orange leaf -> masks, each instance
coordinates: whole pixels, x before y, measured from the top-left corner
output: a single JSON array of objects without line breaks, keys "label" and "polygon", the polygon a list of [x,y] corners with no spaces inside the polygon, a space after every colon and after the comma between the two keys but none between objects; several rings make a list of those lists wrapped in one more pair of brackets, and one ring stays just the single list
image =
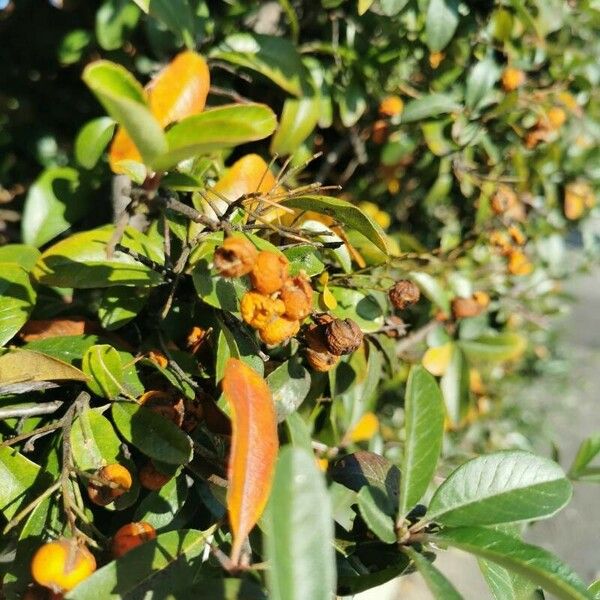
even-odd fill
[{"label": "orange leaf", "polygon": [[[147,94],[151,111],[163,128],[186,117],[200,113],[204,108],[210,84],[210,78],[207,65],[203,57],[191,51],[186,51],[179,54],[153,78],[145,87]],[[133,142],[123,129],[119,128],[110,148],[109,161],[111,168],[114,172],[122,172],[117,163],[122,160],[132,160],[140,162],[141,158],[139,153]]]},{"label": "orange leaf", "polygon": [[224,394],[231,407],[232,431],[232,439],[228,470],[229,487],[227,497],[227,503],[231,527],[233,532],[232,561],[237,564],[239,560],[242,544],[262,514],[268,499],[271,488],[278,448],[277,425],[275,409],[271,393],[264,379],[242,361],[230,358],[226,365],[222,384]]}]

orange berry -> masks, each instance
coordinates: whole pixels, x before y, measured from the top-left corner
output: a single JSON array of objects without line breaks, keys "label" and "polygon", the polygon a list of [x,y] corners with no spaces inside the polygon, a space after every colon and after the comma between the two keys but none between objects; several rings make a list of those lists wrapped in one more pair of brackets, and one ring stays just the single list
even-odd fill
[{"label": "orange berry", "polygon": [[160,351],[155,349],[156,350],[150,350],[147,354],[148,359],[160,367],[165,368],[168,366],[168,360],[166,356]]},{"label": "orange berry", "polygon": [[499,185],[498,188],[491,201],[491,208],[495,214],[500,215],[508,213],[517,205],[518,201],[517,196],[513,189],[505,185]]},{"label": "orange berry", "polygon": [[259,330],[259,334],[262,341],[266,344],[271,346],[279,344],[285,341],[296,334],[299,330],[300,324],[298,320],[292,320],[282,317],[278,317],[273,320],[265,327]]},{"label": "orange berry", "polygon": [[516,275],[527,275],[531,273],[533,269],[533,266],[525,254],[519,250],[512,250],[509,255],[508,260],[508,269],[511,274]]},{"label": "orange berry", "polygon": [[567,116],[565,111],[560,107],[555,106],[551,108],[547,111],[546,116],[548,123],[550,129],[555,130],[560,128],[565,123]]},{"label": "orange berry", "polygon": [[193,354],[197,354],[204,345],[209,336],[210,331],[197,326],[194,326],[189,333],[186,339],[186,346],[189,351]]},{"label": "orange berry", "polygon": [[488,294],[486,292],[482,291],[476,291],[473,295],[474,300],[483,308],[487,308],[489,306],[490,302],[490,298]]},{"label": "orange berry", "polygon": [[506,254],[510,252],[512,248],[510,241],[507,235],[503,231],[495,230],[490,233],[489,238],[489,243],[493,246],[497,248],[502,254]]},{"label": "orange berry", "polygon": [[240,309],[243,320],[255,329],[261,329],[265,327],[276,318],[282,315],[285,311],[285,305],[280,299],[274,299],[269,296],[257,292],[251,291],[245,293],[240,304]]},{"label": "orange berry", "polygon": [[301,276],[296,276],[285,281],[281,290],[281,299],[285,306],[285,316],[289,319],[302,321],[309,315],[312,309],[313,299],[313,290],[307,279]]},{"label": "orange berry", "polygon": [[243,237],[228,237],[223,241],[222,245],[215,250],[214,259],[214,263],[215,267],[221,276],[231,278],[244,276],[251,272],[255,264],[258,254],[258,252],[252,243],[247,239]]},{"label": "orange berry", "polygon": [[50,589],[56,593],[66,593],[92,574],[96,568],[96,562],[94,557],[86,547],[73,539],[62,538],[42,545],[34,554],[31,564],[31,572],[34,580],[39,584]]},{"label": "orange berry", "polygon": [[389,132],[389,125],[387,121],[382,119],[379,119],[374,122],[372,126],[371,135],[371,139],[374,143],[379,145],[384,143],[387,139]]},{"label": "orange berry", "polygon": [[379,106],[379,112],[382,116],[393,117],[399,115],[403,110],[404,104],[402,100],[399,96],[395,95],[389,95],[384,98],[381,102]]},{"label": "orange berry", "polygon": [[573,182],[568,184],[565,189],[564,200],[564,209],[565,215],[568,219],[573,220],[579,219],[587,209],[592,208],[595,204],[595,195],[588,183],[580,181],[581,182]]},{"label": "orange berry", "polygon": [[518,245],[522,245],[526,243],[526,238],[522,231],[516,226],[513,225],[509,227],[508,231],[513,242]]},{"label": "orange berry", "polygon": [[526,80],[526,76],[524,72],[517,68],[511,67],[507,67],[503,72],[501,77],[501,81],[503,89],[508,92],[513,91],[520,87],[524,84]]},{"label": "orange berry", "polygon": [[139,481],[143,488],[154,491],[161,489],[166,483],[172,479],[172,476],[163,473],[157,469],[151,461],[149,461],[139,470]]},{"label": "orange berry", "polygon": [[288,278],[289,263],[286,257],[282,255],[267,251],[261,251],[258,256],[250,276],[253,289],[263,294],[269,295],[281,289],[284,282]]},{"label": "orange berry", "polygon": [[184,399],[166,391],[150,390],[138,398],[138,402],[157,414],[158,414],[180,427],[183,421],[184,415]]},{"label": "orange berry", "polygon": [[451,307],[452,313],[455,319],[467,318],[479,315],[482,311],[483,307],[474,297],[467,298],[457,297],[452,300]]},{"label": "orange berry", "polygon": [[113,538],[111,547],[112,553],[115,558],[119,558],[134,548],[141,545],[146,542],[156,538],[156,531],[153,526],[145,522],[134,522],[123,525],[116,533]]},{"label": "orange berry", "polygon": [[429,63],[432,69],[437,69],[445,57],[445,53],[439,51],[437,52],[431,53],[429,56]]},{"label": "orange berry", "polygon": [[109,504],[114,500],[129,491],[132,485],[132,479],[131,474],[128,469],[119,464],[109,464],[98,470],[95,474],[95,480],[89,483],[87,489],[90,500],[94,503],[100,506],[105,506]]}]

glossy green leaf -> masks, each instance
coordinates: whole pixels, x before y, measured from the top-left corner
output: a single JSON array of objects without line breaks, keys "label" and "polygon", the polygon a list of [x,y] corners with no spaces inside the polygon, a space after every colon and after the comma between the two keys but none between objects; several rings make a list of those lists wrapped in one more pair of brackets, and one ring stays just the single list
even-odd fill
[{"label": "glossy green leaf", "polygon": [[199,114],[188,117],[180,121],[168,130],[166,137],[168,144],[168,151],[151,162],[154,169],[165,170],[186,159],[229,148],[268,137],[275,129],[277,124],[276,117],[272,110],[266,105],[250,103],[227,105],[207,110]]},{"label": "glossy green leaf", "polygon": [[61,65],[69,65],[74,64],[80,61],[92,42],[93,38],[90,32],[83,29],[74,29],[65,35],[62,39],[57,49],[57,56]]},{"label": "glossy green leaf", "polygon": [[[122,251],[116,250],[111,258],[106,256],[107,245],[113,234],[114,228],[110,226],[94,230],[75,234],[53,245],[43,253],[32,273],[40,283],[53,286],[81,288],[111,287],[117,285],[156,285],[163,279],[161,274]],[[164,260],[161,247],[137,230],[127,227],[120,243],[125,247],[159,265],[163,264]]]},{"label": "glossy green leaf", "polygon": [[166,139],[162,129],[148,107],[145,93],[141,86],[129,72],[122,66],[109,61],[101,60],[89,64],[84,71],[82,78],[111,117],[124,127],[147,164],[151,164],[154,158],[166,152],[168,147]]},{"label": "glossy green leaf", "polygon": [[305,82],[306,73],[299,54],[293,43],[286,38],[245,33],[236,33],[227,37],[221,45],[210,53],[212,57],[255,71],[268,78],[286,91],[296,96],[300,96]]},{"label": "glossy green leaf", "polygon": [[491,58],[485,58],[474,66],[468,75],[465,93],[465,102],[467,106],[472,109],[478,108],[492,89],[500,76],[500,70],[495,61]]},{"label": "glossy green leaf", "polygon": [[104,50],[116,50],[121,48],[124,44],[127,38],[134,29],[138,22],[140,15],[140,10],[129,0],[106,0],[96,13],[96,17],[95,30],[98,43]]},{"label": "glossy green leaf", "polygon": [[43,245],[65,231],[85,214],[87,207],[87,202],[85,196],[78,192],[79,184],[79,174],[75,169],[68,167],[54,167],[44,170],[29,189],[25,202],[21,224],[22,238],[25,243],[38,247]]},{"label": "glossy green leaf", "polygon": [[31,284],[29,275],[25,269],[16,263],[0,263],[0,296],[3,300],[0,304],[0,346],[6,345],[27,321],[36,302],[36,293]]},{"label": "glossy green leaf", "polygon": [[114,422],[123,437],[142,452],[151,458],[170,464],[187,464],[192,458],[192,446],[190,438],[177,426],[160,415],[145,407],[132,402],[114,402],[111,411]]},{"label": "glossy green leaf", "polygon": [[379,0],[379,4],[384,15],[391,17],[395,16],[408,4],[408,0]]},{"label": "glossy green leaf", "polygon": [[451,526],[474,525],[489,525],[541,519],[555,514],[569,502],[572,494],[572,487],[559,465],[548,459],[536,456],[528,452],[516,450],[499,452],[474,458],[457,468],[436,491],[430,502],[427,518]]},{"label": "glossy green leaf", "polygon": [[596,599],[600,598],[600,579],[594,582],[590,585],[588,589],[589,593],[591,593],[593,598]]},{"label": "glossy green leaf", "polygon": [[357,503],[357,493],[354,491],[334,481],[329,486],[329,492],[331,500],[332,510],[332,515],[335,522],[349,532],[352,530],[356,515],[354,507]]},{"label": "glossy green leaf", "polygon": [[60,360],[71,365],[76,361],[81,360],[87,349],[100,341],[99,336],[85,334],[83,335],[67,335],[35,340],[26,344],[22,349],[36,351]]},{"label": "glossy green leaf", "polygon": [[188,0],[133,0],[143,11],[156,19],[166,26],[172,33],[181,38],[187,47],[191,49],[195,48],[195,32],[194,25],[195,21],[193,9]]},{"label": "glossy green leaf", "polygon": [[402,113],[401,118],[401,123],[409,123],[444,114],[450,113],[461,110],[461,106],[448,94],[434,93],[411,101],[406,104]]},{"label": "glossy green leaf", "polygon": [[536,592],[537,586],[526,578],[506,568],[484,559],[479,559],[478,562],[480,569],[495,600],[539,600]]},{"label": "glossy green leaf", "polygon": [[112,137],[117,123],[111,117],[98,117],[85,124],[80,130],[75,140],[75,144],[74,151],[77,162],[86,169],[91,169],[95,167],[97,163]]},{"label": "glossy green leaf", "polygon": [[321,258],[319,251],[312,246],[308,245],[298,245],[284,250],[284,254],[288,259],[290,263],[290,273],[293,277],[301,272],[299,271],[304,271],[309,278],[319,274],[324,270],[325,266]]},{"label": "glossy green leaf", "polygon": [[439,308],[444,312],[448,314],[450,311],[450,296],[448,290],[440,282],[440,281],[429,274],[424,272],[413,271],[410,274],[411,279],[415,282],[427,297]]},{"label": "glossy green leaf", "polygon": [[435,378],[421,366],[413,366],[409,374],[404,406],[405,416],[405,443],[401,471],[399,515],[404,516],[424,495],[435,472],[442,446],[445,412],[443,398]]},{"label": "glossy green leaf", "polygon": [[116,286],[104,289],[98,310],[98,316],[102,327],[109,331],[115,330],[121,328],[137,316],[144,306],[148,298],[148,288],[137,288],[133,289],[123,286]]},{"label": "glossy green leaf", "polygon": [[424,556],[408,545],[404,550],[410,558],[427,585],[435,600],[462,600],[462,597],[456,589],[436,567]]},{"label": "glossy green leaf", "polygon": [[383,312],[381,307],[373,295],[369,293],[347,288],[332,286],[329,289],[337,302],[337,307],[332,311],[335,316],[342,319],[349,318],[354,320],[364,332],[370,332],[375,331],[380,328],[383,323]]},{"label": "glossy green leaf", "polygon": [[89,388],[94,394],[109,399],[113,399],[123,392],[123,380],[124,376],[122,363],[118,352],[110,345],[105,344],[101,345],[95,345],[88,349],[83,357],[82,364],[82,370],[89,378],[87,384]]},{"label": "glossy green leaf", "polygon": [[458,343],[469,359],[475,362],[500,362],[515,359],[522,355],[527,346],[527,342],[519,333],[507,332],[496,335],[487,335],[471,340],[462,340]]},{"label": "glossy green leaf", "polygon": [[135,600],[143,598],[159,598],[178,597],[177,590],[184,590],[192,586],[201,556],[209,533],[196,530],[179,530],[161,534],[155,539],[145,543],[131,550],[121,558],[112,561],[100,568],[65,596],[66,600]]},{"label": "glossy green leaf", "polygon": [[520,541],[512,536],[492,529],[475,527],[462,527],[453,529],[448,529],[428,537],[437,544],[452,546],[493,562],[527,578],[558,598],[564,600],[589,600],[590,597],[582,580],[565,564],[546,550]]},{"label": "glossy green leaf", "polygon": [[39,257],[41,254],[39,250],[31,245],[21,244],[8,244],[0,247],[0,263],[14,263],[19,265],[28,272],[32,270]]},{"label": "glossy green leaf", "polygon": [[150,493],[140,502],[136,509],[134,516],[134,521],[142,521],[148,523],[154,527],[157,531],[163,529],[173,529],[173,522],[181,512],[188,497],[188,487],[185,475],[171,478],[161,489]]},{"label": "glossy green leaf", "polygon": [[458,26],[460,18],[458,9],[459,5],[459,0],[429,0],[429,3],[426,17],[425,34],[427,44],[431,52],[438,52],[445,48],[452,38]]},{"label": "glossy green leaf", "polygon": [[220,276],[214,268],[209,268],[209,264],[206,260],[202,260],[197,263],[192,272],[192,280],[197,293],[200,299],[204,302],[209,305],[232,313],[239,314],[240,308],[240,301],[245,292],[250,289],[249,281],[245,278],[227,278]]},{"label": "glossy green leaf", "polygon": [[270,568],[267,573],[269,596],[272,600],[330,600],[335,587],[335,570],[333,540],[334,533],[330,502],[323,474],[319,472],[312,454],[300,448],[287,446],[281,450],[277,465],[274,483],[269,503],[263,521],[265,528],[265,549]]},{"label": "glossy green leaf", "polygon": [[386,235],[379,225],[369,216],[356,206],[344,200],[328,196],[314,195],[307,195],[290,198],[282,201],[282,205],[306,211],[312,211],[332,217],[342,225],[356,230],[364,235],[384,253],[388,253],[388,244]]},{"label": "glossy green leaf", "polygon": [[344,126],[349,128],[355,125],[363,115],[367,109],[367,100],[365,92],[361,84],[353,80],[348,85],[334,89],[334,96],[337,102],[341,119]]},{"label": "glossy green leaf", "polygon": [[466,415],[468,411],[470,397],[469,386],[469,367],[463,351],[458,345],[452,343],[451,355],[449,364],[440,382],[440,386],[446,407],[447,416],[452,424],[457,425]]},{"label": "glossy green leaf", "polygon": [[370,486],[363,486],[357,494],[358,507],[362,517],[370,531],[385,543],[392,544],[396,542],[396,535],[394,527],[394,521],[390,514],[390,506],[387,496],[378,489]]},{"label": "glossy green leaf", "polygon": [[12,448],[4,446],[0,448],[0,510],[6,519],[10,520],[16,513],[26,496],[32,493],[34,484],[39,483],[41,470],[39,466]]},{"label": "glossy green leaf", "polygon": [[279,126],[272,140],[270,148],[271,154],[276,154],[284,156],[294,153],[308,137],[312,132],[318,123],[320,115],[320,96],[313,96],[299,99],[287,99],[284,104]]},{"label": "glossy green leaf", "polygon": [[271,391],[277,414],[278,421],[281,422],[289,415],[298,409],[306,397],[310,389],[311,383],[311,378],[309,373],[300,362],[297,356],[296,356],[282,364],[269,374],[266,380]]}]

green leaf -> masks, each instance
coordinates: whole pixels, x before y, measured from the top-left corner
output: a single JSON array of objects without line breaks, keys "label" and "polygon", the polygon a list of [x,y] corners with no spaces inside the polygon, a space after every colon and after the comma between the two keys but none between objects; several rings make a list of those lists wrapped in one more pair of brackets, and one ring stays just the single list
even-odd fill
[{"label": "green leaf", "polygon": [[506,568],[484,559],[478,559],[478,565],[495,600],[536,600],[537,596],[536,592],[537,586],[521,575],[517,574]]},{"label": "green leaf", "polygon": [[407,103],[401,115],[401,123],[409,123],[444,114],[455,112],[461,110],[461,105],[452,98],[448,94],[434,93],[411,101]]},{"label": "green leaf", "polygon": [[250,289],[250,284],[246,278],[228,278],[220,276],[214,268],[210,268],[207,260],[199,260],[192,272],[192,280],[197,293],[200,299],[207,304],[234,314],[239,314],[240,308],[240,301],[245,292]]},{"label": "green leaf", "polygon": [[59,336],[32,341],[26,344],[23,349],[39,352],[60,360],[71,365],[77,360],[81,360],[87,349],[95,344],[99,343],[99,337],[95,335],[83,334],[85,335],[73,335]]},{"label": "green leaf", "polygon": [[34,486],[38,487],[40,483],[40,467],[12,448],[0,445],[0,510],[7,520],[12,519],[27,495],[32,493]]},{"label": "green leaf", "polygon": [[475,362],[501,362],[515,359],[522,355],[528,343],[519,333],[507,332],[495,335],[485,335],[473,340],[462,340],[458,343],[469,359]]},{"label": "green leaf", "polygon": [[446,407],[447,414],[452,424],[457,425],[466,415],[468,411],[470,397],[469,386],[469,367],[465,355],[458,345],[452,344],[451,356],[449,365],[441,379],[440,384]]},{"label": "green leaf", "polygon": [[141,86],[129,72],[122,66],[108,61],[102,60],[91,63],[85,68],[82,78],[112,118],[123,126],[135,144],[146,164],[151,164],[157,156],[165,153],[168,147],[166,139],[162,129],[148,107],[145,93]]},{"label": "green leaf", "polygon": [[335,522],[349,532],[352,530],[356,515],[356,513],[353,507],[357,502],[357,493],[354,491],[334,481],[329,485],[329,492],[331,500],[332,510],[332,515]]},{"label": "green leaf", "polygon": [[300,362],[298,357],[295,356],[282,364],[269,374],[266,380],[271,391],[277,414],[278,421],[280,422],[286,419],[291,413],[295,412],[305,399],[311,387],[311,378],[309,373]]},{"label": "green leaf", "polygon": [[[124,252],[116,250],[111,259],[106,256],[107,245],[114,232],[114,227],[108,226],[103,228],[75,234],[53,245],[43,253],[32,273],[39,282],[45,285],[64,287],[85,288],[109,287],[117,285],[156,285],[162,281],[162,275]],[[127,227],[120,242],[123,246],[161,266],[164,261],[162,249],[142,233],[131,227]]]},{"label": "green leaf", "polygon": [[284,103],[283,109],[279,126],[272,140],[270,148],[271,154],[277,154],[283,156],[293,154],[309,136],[315,128],[319,120],[320,114],[320,96],[313,96],[299,99],[287,99]]},{"label": "green leaf", "polygon": [[388,544],[392,544],[396,542],[396,535],[394,527],[394,522],[389,513],[390,509],[388,498],[377,488],[369,486],[363,486],[357,494],[358,507],[361,515],[371,532],[375,534],[381,541]]},{"label": "green leaf", "polygon": [[96,395],[110,399],[114,399],[123,392],[122,382],[124,377],[123,368],[119,354],[113,347],[107,344],[95,345],[88,349],[83,357],[82,364],[82,369],[89,379],[87,383],[90,390]]},{"label": "green leaf", "polygon": [[400,502],[399,515],[404,516],[421,498],[426,491],[435,472],[442,446],[445,412],[443,398],[435,378],[421,366],[413,366],[409,374],[405,399],[405,445],[401,469],[402,475],[400,486]]},{"label": "green leaf", "polygon": [[0,263],[14,263],[19,265],[28,272],[32,270],[39,257],[41,254],[39,250],[31,245],[21,244],[8,244],[0,247]]},{"label": "green leaf", "polygon": [[95,32],[98,43],[104,50],[116,50],[121,48],[126,40],[137,24],[140,16],[140,10],[129,0],[107,0],[96,12]]},{"label": "green leaf", "polygon": [[47,169],[40,175],[29,189],[25,202],[21,224],[22,238],[25,243],[38,247],[43,245],[65,231],[85,214],[87,207],[87,202],[85,196],[78,192],[79,182],[79,174],[75,169],[68,167],[52,167]]},{"label": "green leaf", "polygon": [[583,582],[570,568],[546,550],[520,541],[512,536],[493,529],[474,527],[463,527],[454,529],[447,529],[437,534],[428,536],[429,539],[439,544],[452,546],[493,562],[527,578],[558,598],[564,600],[589,600],[590,597]]},{"label": "green leaf", "polygon": [[433,596],[437,600],[462,600],[462,597],[456,589],[436,567],[424,556],[416,551],[411,546],[405,546],[404,551],[408,555],[423,578]]},{"label": "green leaf", "polygon": [[500,70],[493,58],[485,58],[474,66],[471,70],[467,78],[465,97],[466,106],[472,109],[478,108],[494,86],[500,75]]},{"label": "green leaf", "polygon": [[585,474],[585,470],[591,462],[600,452],[600,435],[595,435],[587,438],[581,443],[570,469],[569,470],[569,477],[576,478]]},{"label": "green leaf", "polygon": [[338,104],[340,115],[343,125],[347,128],[354,126],[360,119],[367,109],[367,101],[363,87],[353,79],[348,85],[341,87],[335,88],[334,92],[334,96]]},{"label": "green leaf", "polygon": [[2,300],[0,307],[0,346],[6,345],[27,321],[36,302],[36,293],[31,284],[29,275],[25,269],[16,263],[0,263],[0,296]]},{"label": "green leaf", "polygon": [[221,45],[211,52],[211,57],[226,61],[239,66],[253,70],[268,78],[286,91],[296,96],[300,96],[305,83],[306,73],[299,54],[294,44],[286,38],[245,33],[237,33],[227,37]]},{"label": "green leaf", "polygon": [[290,263],[290,275],[294,276],[299,274],[303,270],[308,277],[313,277],[323,272],[325,265],[322,260],[319,251],[312,246],[300,244],[284,250],[284,254],[288,259]]},{"label": "green leaf", "polygon": [[166,170],[183,160],[265,138],[272,134],[277,125],[276,116],[270,108],[263,104],[248,103],[221,106],[181,120],[168,130],[166,137],[168,144],[168,151],[150,163],[156,170]]},{"label": "green leaf", "polygon": [[92,36],[90,32],[83,29],[74,29],[65,35],[62,39],[57,49],[57,56],[61,65],[70,65],[76,63],[82,59],[84,53],[88,48],[92,41]]},{"label": "green leaf", "polygon": [[297,447],[286,446],[280,451],[271,497],[263,520],[265,527],[265,553],[270,565],[266,576],[271,600],[330,600],[335,587],[335,563],[333,544],[334,535],[330,501],[323,474],[319,472],[312,454]]},{"label": "green leaf", "polygon": [[426,42],[431,52],[437,52],[443,50],[453,37],[459,23],[459,0],[430,0],[426,16],[425,35]]},{"label": "green leaf", "polygon": [[192,586],[209,533],[196,530],[181,530],[162,533],[156,538],[131,550],[121,558],[110,562],[95,572],[65,596],[65,600],[131,600],[143,598],[157,598],[178,597],[177,590],[185,589]]},{"label": "green leaf", "polygon": [[161,489],[150,493],[140,502],[136,509],[133,519],[136,521],[141,521],[151,524],[156,530],[167,529],[173,529],[173,522],[180,513],[188,497],[188,487],[185,475],[171,478]]},{"label": "green leaf", "polygon": [[382,228],[369,216],[356,206],[344,200],[328,196],[314,195],[308,195],[284,199],[281,204],[288,207],[308,211],[312,211],[332,217],[341,224],[360,232],[383,252],[388,254],[389,250],[386,235]]},{"label": "green leaf", "polygon": [[427,297],[439,308],[446,313],[450,313],[450,299],[448,290],[436,279],[429,274],[424,272],[412,271],[410,274],[411,279],[415,282]]},{"label": "green leaf", "polygon": [[129,442],[149,457],[170,464],[186,464],[192,459],[192,446],[190,438],[174,424],[155,412],[145,407],[132,402],[114,402],[111,409],[113,419],[121,435]]},{"label": "green leaf", "polygon": [[[121,442],[109,420],[97,410],[88,408],[83,410],[73,422],[70,439],[74,462],[79,469],[92,474],[105,465],[118,463],[124,465],[133,475],[135,468],[133,462],[124,457],[121,448]],[[122,510],[130,506],[136,501],[139,494],[139,485],[137,478],[133,477],[133,485],[129,490],[104,508]]]},{"label": "green leaf", "polygon": [[349,318],[353,319],[364,332],[370,332],[378,330],[383,323],[383,312],[380,305],[372,294],[358,290],[333,286],[328,288],[338,303],[336,308],[331,312],[337,317],[342,319]]},{"label": "green leaf", "polygon": [[162,23],[173,33],[182,39],[186,46],[190,49],[194,49],[195,45],[195,31],[194,26],[195,20],[194,13],[188,0],[133,0],[144,12],[150,15]]},{"label": "green leaf", "polygon": [[116,286],[104,289],[98,310],[98,316],[102,327],[109,331],[119,329],[136,317],[144,306],[148,298],[149,289],[145,288],[136,288],[132,289],[124,286]]},{"label": "green leaf", "polygon": [[559,465],[548,459],[536,456],[528,452],[515,450],[499,452],[471,459],[453,471],[436,491],[430,502],[427,518],[451,526],[474,525],[489,525],[541,519],[555,514],[569,502],[572,494],[572,487]]},{"label": "green leaf", "polygon": [[391,17],[395,16],[408,4],[408,0],[379,0],[379,4],[384,15]]},{"label": "green leaf", "polygon": [[588,591],[593,595],[591,596],[595,599],[599,599],[600,597],[600,579],[594,582],[589,586]]},{"label": "green leaf", "polygon": [[90,169],[94,168],[112,137],[117,123],[111,117],[98,117],[85,124],[80,130],[76,137],[74,151],[77,162],[86,169]]}]

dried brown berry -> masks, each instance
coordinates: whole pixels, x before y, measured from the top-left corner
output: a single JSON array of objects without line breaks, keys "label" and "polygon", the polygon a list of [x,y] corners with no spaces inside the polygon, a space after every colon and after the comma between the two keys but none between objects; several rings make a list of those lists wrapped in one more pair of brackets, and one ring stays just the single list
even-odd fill
[{"label": "dried brown berry", "polygon": [[314,370],[321,372],[327,372],[337,364],[339,360],[339,356],[332,354],[328,349],[325,342],[325,325],[314,325],[310,326],[305,332],[304,337],[304,341],[306,345],[305,352],[306,357],[309,364]]},{"label": "dried brown berry", "polygon": [[157,390],[150,390],[142,395],[137,401],[155,413],[170,421],[179,427],[182,425],[184,416],[184,403],[183,398],[173,393]]},{"label": "dried brown berry", "polygon": [[224,240],[222,245],[215,250],[214,259],[214,264],[216,268],[221,276],[231,278],[246,275],[252,271],[258,256],[258,252],[252,243],[244,237],[229,237]]},{"label": "dried brown berry", "polygon": [[281,299],[274,299],[269,296],[253,291],[245,293],[241,300],[240,309],[243,320],[255,329],[263,329],[272,321],[283,314],[285,310],[285,306]]},{"label": "dried brown berry", "polygon": [[336,319],[325,326],[325,343],[328,350],[333,354],[338,356],[343,355],[350,354],[359,348],[363,341],[363,334],[359,326],[352,320],[348,318],[346,319]]},{"label": "dried brown berry", "polygon": [[371,134],[371,139],[374,143],[379,145],[383,144],[387,140],[389,133],[389,125],[387,121],[383,119],[379,119],[374,122],[372,127]]},{"label": "dried brown berry", "polygon": [[466,298],[457,297],[453,299],[451,307],[453,316],[456,319],[467,318],[477,316],[482,312],[484,308],[474,297]]},{"label": "dried brown berry", "polygon": [[420,291],[417,285],[413,282],[409,280],[400,280],[391,287],[388,292],[389,299],[394,307],[399,310],[403,310],[419,301],[420,297]]},{"label": "dried brown berry", "polygon": [[138,475],[140,483],[146,489],[154,491],[161,489],[172,477],[171,475],[164,474],[156,468],[152,461],[148,461],[140,470]]},{"label": "dried brown berry", "polygon": [[407,325],[402,319],[395,315],[391,315],[390,317],[386,319],[386,324],[384,329],[385,335],[391,338],[397,338],[405,336],[407,332]]},{"label": "dried brown berry", "polygon": [[292,320],[282,317],[277,317],[263,328],[259,330],[259,336],[264,343],[271,346],[279,344],[290,338],[298,332],[300,327],[300,324],[298,320]]},{"label": "dried brown berry", "polygon": [[313,299],[313,290],[309,282],[303,276],[296,276],[285,281],[281,290],[281,299],[285,306],[285,311],[284,315],[289,319],[302,321],[309,315],[312,309]]},{"label": "dried brown berry", "polygon": [[252,285],[255,291],[268,295],[280,290],[284,282],[288,278],[289,263],[287,259],[282,255],[267,251],[261,251],[258,255],[250,276]]}]

